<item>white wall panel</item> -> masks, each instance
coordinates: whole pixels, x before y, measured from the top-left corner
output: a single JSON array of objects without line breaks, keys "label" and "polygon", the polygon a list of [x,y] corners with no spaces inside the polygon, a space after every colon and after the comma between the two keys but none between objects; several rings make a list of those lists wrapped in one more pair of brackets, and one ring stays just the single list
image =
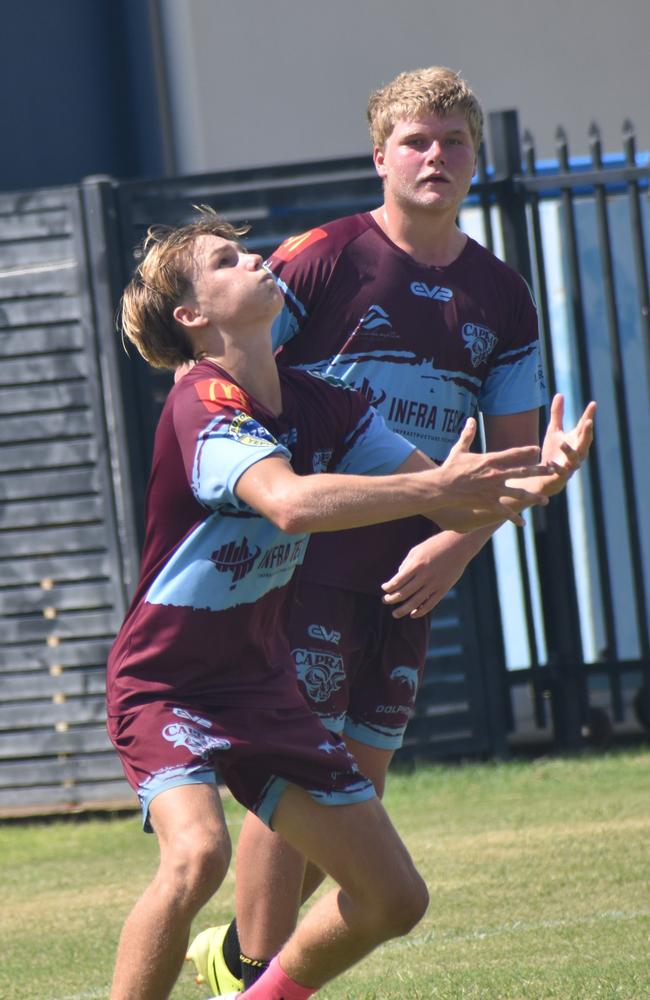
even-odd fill
[{"label": "white wall panel", "polygon": [[602,127],[605,150],[619,149],[622,120],[629,116],[637,127],[641,148],[650,148],[650,106],[648,102],[647,42],[650,37],[650,4],[645,0],[625,0],[613,5],[597,0],[545,0],[544,4],[511,0],[455,0],[452,4],[425,0],[328,0],[322,3],[312,0],[161,0],[171,87],[179,172],[186,173],[360,154],[369,148],[365,119],[368,92],[403,69],[439,63],[459,69],[479,95],[486,111],[516,106],[522,127],[532,129],[541,157],[553,156],[555,126],[563,124],[571,137],[573,154],[587,152],[587,129],[594,118]]}]

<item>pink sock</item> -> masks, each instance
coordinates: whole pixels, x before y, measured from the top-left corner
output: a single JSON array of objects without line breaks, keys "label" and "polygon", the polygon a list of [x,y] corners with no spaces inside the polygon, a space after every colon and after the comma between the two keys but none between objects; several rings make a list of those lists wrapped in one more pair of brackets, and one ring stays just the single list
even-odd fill
[{"label": "pink sock", "polygon": [[313,988],[301,986],[285,974],[280,965],[277,956],[271,962],[268,968],[256,983],[246,990],[241,996],[247,1000],[306,1000],[317,991]]}]

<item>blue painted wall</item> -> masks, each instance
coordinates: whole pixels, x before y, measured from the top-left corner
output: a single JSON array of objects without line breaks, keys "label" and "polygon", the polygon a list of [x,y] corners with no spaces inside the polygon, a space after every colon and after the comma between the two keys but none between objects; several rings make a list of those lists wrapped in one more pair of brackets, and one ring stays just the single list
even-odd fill
[{"label": "blue painted wall", "polygon": [[164,172],[163,157],[147,0],[21,0],[4,5],[0,23],[3,41],[0,65],[0,131],[3,149],[0,158],[0,191],[74,183],[91,174],[106,173],[119,177],[159,176]]}]

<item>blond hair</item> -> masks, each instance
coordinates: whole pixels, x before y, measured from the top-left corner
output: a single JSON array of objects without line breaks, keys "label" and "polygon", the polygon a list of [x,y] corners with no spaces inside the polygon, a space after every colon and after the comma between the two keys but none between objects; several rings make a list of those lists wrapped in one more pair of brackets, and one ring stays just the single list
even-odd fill
[{"label": "blond hair", "polygon": [[236,227],[223,219],[207,206],[194,206],[200,214],[197,220],[181,227],[151,226],[136,256],[140,261],[132,279],[125,289],[120,303],[120,321],[123,335],[131,341],[145,360],[154,367],[174,369],[194,358],[192,347],[183,329],[173,316],[174,310],[192,290],[191,266],[193,246],[197,238],[203,235],[211,235],[237,242],[249,230],[248,226]]},{"label": "blond hair", "polygon": [[476,151],[481,143],[483,126],[483,113],[479,102],[467,84],[457,72],[443,66],[434,66],[401,73],[391,82],[373,92],[369,100],[367,115],[373,145],[383,149],[385,143],[398,120],[415,118],[432,113],[445,117],[455,112],[461,112],[466,119]]}]

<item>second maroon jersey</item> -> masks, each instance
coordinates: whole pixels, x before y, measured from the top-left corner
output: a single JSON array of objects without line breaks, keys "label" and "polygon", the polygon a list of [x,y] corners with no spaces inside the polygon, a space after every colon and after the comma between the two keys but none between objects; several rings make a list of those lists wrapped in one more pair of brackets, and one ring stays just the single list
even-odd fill
[{"label": "second maroon jersey", "polygon": [[[278,357],[280,364],[332,375],[358,390],[377,408],[391,428],[401,433],[437,462],[444,460],[468,417],[479,411],[492,415],[511,414],[538,408],[546,399],[540,355],[536,311],[527,285],[517,273],[470,237],[454,263],[444,267],[421,265],[389,240],[368,212],[335,221],[285,241],[266,262],[285,294],[285,306],[274,327],[274,346],[282,349]],[[417,519],[338,535],[312,538],[304,571],[311,579],[373,593],[395,570],[410,547],[430,534],[431,526]]]}]

